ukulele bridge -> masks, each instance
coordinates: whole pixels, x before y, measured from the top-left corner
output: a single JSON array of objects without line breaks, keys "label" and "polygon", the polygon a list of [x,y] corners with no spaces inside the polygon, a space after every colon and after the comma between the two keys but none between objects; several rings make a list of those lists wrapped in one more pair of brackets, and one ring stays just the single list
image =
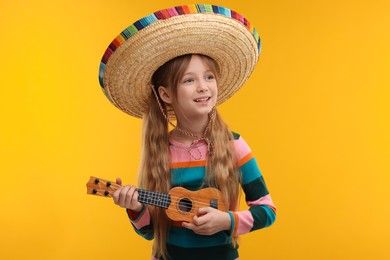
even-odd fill
[{"label": "ukulele bridge", "polygon": [[211,199],[210,202],[210,207],[217,209],[218,209],[218,200],[216,199]]}]

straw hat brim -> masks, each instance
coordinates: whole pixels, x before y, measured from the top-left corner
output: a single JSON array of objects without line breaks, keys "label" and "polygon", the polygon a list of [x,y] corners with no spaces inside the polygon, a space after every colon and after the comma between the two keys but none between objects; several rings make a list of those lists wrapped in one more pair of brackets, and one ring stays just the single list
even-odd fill
[{"label": "straw hat brim", "polygon": [[251,74],[257,62],[259,55],[259,44],[250,30],[239,21],[223,15],[212,13],[195,13],[193,14],[179,15],[166,19],[155,21],[133,35],[121,44],[110,56],[104,67],[104,72],[102,76],[102,86],[107,97],[116,107],[133,116],[141,118],[148,107],[152,93],[150,81],[154,72],[166,62],[178,56],[186,54],[203,54],[215,60],[220,70],[220,76],[218,80],[218,98],[217,105],[225,101],[238,91]]}]

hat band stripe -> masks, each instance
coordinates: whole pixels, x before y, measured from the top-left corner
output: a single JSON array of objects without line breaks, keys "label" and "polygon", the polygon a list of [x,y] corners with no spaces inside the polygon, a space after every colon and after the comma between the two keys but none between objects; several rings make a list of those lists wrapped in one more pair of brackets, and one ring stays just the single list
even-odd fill
[{"label": "hat band stripe", "polygon": [[236,20],[242,23],[243,25],[244,21],[244,17],[242,16],[238,13],[232,10],[231,13],[232,16],[231,17]]},{"label": "hat band stripe", "polygon": [[175,16],[179,15],[176,9],[174,8],[168,8],[170,9],[161,10],[154,13],[154,15],[158,18],[156,19],[162,20],[160,19],[165,19]]},{"label": "hat band stripe", "polygon": [[168,8],[170,9],[166,9],[170,16],[170,17],[175,16],[179,15],[178,14],[177,10],[174,8]]},{"label": "hat band stripe", "polygon": [[196,5],[197,4],[192,4],[194,5],[187,5],[188,13],[188,14],[197,13],[198,13],[198,9]]},{"label": "hat band stripe", "polygon": [[211,5],[205,5],[207,4],[203,5],[200,4],[198,5],[197,6],[199,13],[206,13],[213,12],[213,9]]},{"label": "hat band stripe", "polygon": [[218,6],[218,13],[226,16],[231,18],[231,13],[230,9],[228,9],[224,7]]},{"label": "hat band stripe", "polygon": [[180,7],[175,7],[178,11],[179,15],[189,14],[191,13],[188,6],[178,6]]},{"label": "hat band stripe", "polygon": [[101,86],[104,93],[105,93],[104,89],[103,80],[103,75],[106,64],[102,62],[100,63],[99,74],[99,82]]}]

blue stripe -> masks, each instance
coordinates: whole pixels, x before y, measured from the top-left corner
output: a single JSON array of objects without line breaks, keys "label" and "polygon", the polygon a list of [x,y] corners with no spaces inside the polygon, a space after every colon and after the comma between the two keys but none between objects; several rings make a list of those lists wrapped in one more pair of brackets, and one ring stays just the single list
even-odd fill
[{"label": "blue stripe", "polygon": [[197,10],[198,13],[202,13],[203,7],[203,5],[201,4],[195,4],[195,6]]},{"label": "blue stripe", "polygon": [[241,175],[242,183],[243,185],[247,184],[262,176],[262,175],[259,168],[255,158],[252,158],[246,163],[240,167],[242,176]]},{"label": "blue stripe", "polygon": [[229,211],[226,213],[228,213],[231,221],[230,234],[229,238],[231,238],[233,235],[235,228],[235,220],[233,212]]},{"label": "blue stripe", "polygon": [[154,14],[150,14],[150,15],[143,18],[138,21],[143,25],[144,28],[151,24],[152,23],[158,20],[156,16]]},{"label": "blue stripe", "polygon": [[144,27],[142,23],[141,22],[142,18],[141,20],[136,21],[134,24],[135,27],[139,30],[143,29]]},{"label": "blue stripe", "polygon": [[231,17],[231,13],[230,9],[224,8],[226,7],[219,6],[219,13],[224,15],[228,17]]},{"label": "blue stripe", "polygon": [[267,216],[268,216],[264,227],[267,227],[272,225],[276,219],[276,215],[275,213],[270,207],[266,206],[262,206],[265,211]]},{"label": "blue stripe", "polygon": [[104,72],[105,68],[106,65],[102,62],[100,63],[99,72],[99,80],[100,84],[102,87],[103,88],[104,88],[103,79]]},{"label": "blue stripe", "polygon": [[191,186],[200,187],[203,183],[205,176],[205,170],[206,172],[205,166],[199,166],[201,167],[183,168],[176,168],[172,169],[171,174],[172,172],[171,179],[172,185],[173,187],[178,186]]},{"label": "blue stripe", "polygon": [[121,34],[123,37],[123,38],[127,40],[129,38],[130,38],[131,35],[130,32],[126,29],[122,31]]},{"label": "blue stripe", "polygon": [[219,12],[218,6],[212,5],[213,12],[218,14]]}]

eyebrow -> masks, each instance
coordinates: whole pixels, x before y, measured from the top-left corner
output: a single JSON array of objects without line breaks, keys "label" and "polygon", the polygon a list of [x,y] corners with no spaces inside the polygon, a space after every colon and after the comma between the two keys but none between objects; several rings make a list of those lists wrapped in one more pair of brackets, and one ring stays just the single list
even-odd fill
[{"label": "eyebrow", "polygon": [[[193,72],[186,72],[188,73],[184,73],[183,76],[183,77],[187,75],[197,74]],[[203,71],[203,73],[209,73],[210,72],[214,74],[214,72],[210,69]]]}]

